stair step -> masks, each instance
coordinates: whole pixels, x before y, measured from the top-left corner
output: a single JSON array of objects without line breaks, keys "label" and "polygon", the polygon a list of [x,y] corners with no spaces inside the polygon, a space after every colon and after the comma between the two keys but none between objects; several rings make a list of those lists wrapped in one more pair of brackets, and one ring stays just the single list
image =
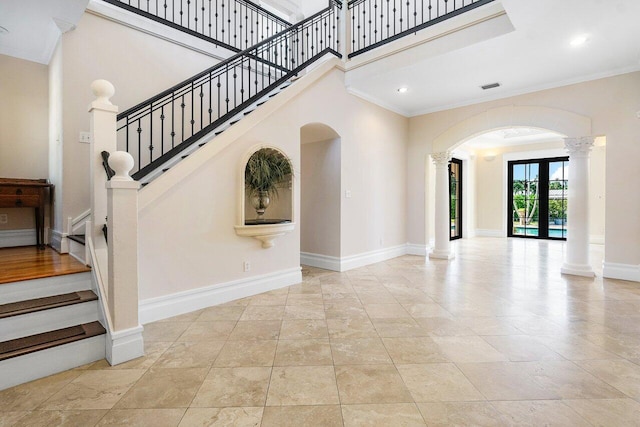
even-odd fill
[{"label": "stair step", "polygon": [[245,117],[246,116],[252,113],[254,110],[251,110],[244,112]]},{"label": "stair step", "polygon": [[217,136],[223,133],[224,131],[225,130],[221,130],[216,132],[215,131],[215,136]]},{"label": "stair step", "polygon": [[162,171],[163,173],[169,170],[171,168],[164,168]]},{"label": "stair step", "polygon": [[263,101],[259,103],[258,102],[257,106],[260,106],[266,103],[268,101]]},{"label": "stair step", "polygon": [[85,235],[68,235],[67,238],[78,243],[82,245],[86,245],[86,240]]},{"label": "stair step", "polygon": [[188,157],[190,155],[188,154],[181,156],[182,159],[184,159]]},{"label": "stair step", "polygon": [[230,122],[230,126],[231,126],[239,122],[241,120],[237,120]]},{"label": "stair step", "polygon": [[28,354],[93,337],[105,334],[107,330],[97,321],[93,322],[74,326],[43,333],[1,342],[0,343],[0,361]]},{"label": "stair step", "polygon": [[39,298],[23,301],[0,305],[0,319],[56,308],[98,300],[97,296],[93,291],[88,290],[47,297]]},{"label": "stair step", "polygon": [[201,147],[207,144],[205,143],[207,142],[203,142],[199,144],[199,147]]}]

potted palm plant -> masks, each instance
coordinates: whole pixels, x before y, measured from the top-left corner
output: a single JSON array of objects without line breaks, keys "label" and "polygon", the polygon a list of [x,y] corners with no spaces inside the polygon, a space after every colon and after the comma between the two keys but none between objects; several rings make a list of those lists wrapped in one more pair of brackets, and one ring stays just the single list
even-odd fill
[{"label": "potted palm plant", "polygon": [[251,199],[252,206],[256,211],[258,220],[262,220],[272,198],[278,197],[278,186],[287,181],[292,174],[291,166],[289,161],[283,154],[276,150],[267,148],[263,148],[255,152],[249,159],[245,168],[245,187]]}]

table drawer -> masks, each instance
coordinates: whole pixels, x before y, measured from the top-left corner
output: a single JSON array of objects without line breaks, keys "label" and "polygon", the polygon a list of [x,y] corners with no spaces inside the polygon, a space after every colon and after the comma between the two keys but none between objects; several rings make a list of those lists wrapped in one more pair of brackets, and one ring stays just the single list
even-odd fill
[{"label": "table drawer", "polygon": [[0,194],[0,207],[4,208],[17,207],[40,207],[40,195],[12,195]]},{"label": "table drawer", "polygon": [[41,193],[42,189],[37,187],[24,187],[4,186],[0,186],[0,196],[9,195],[17,196],[36,195],[36,196]]}]

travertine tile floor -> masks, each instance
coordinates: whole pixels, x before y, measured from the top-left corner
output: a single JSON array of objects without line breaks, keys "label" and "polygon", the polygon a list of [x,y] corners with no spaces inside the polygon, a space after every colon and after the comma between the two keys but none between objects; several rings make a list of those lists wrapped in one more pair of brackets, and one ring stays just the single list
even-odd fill
[{"label": "travertine tile floor", "polygon": [[[104,361],[0,392],[0,426],[106,425],[149,426],[372,426],[475,425],[640,426],[640,284],[631,282],[561,276],[562,242],[487,238],[456,241],[457,258],[452,263],[407,256],[340,274],[307,267],[301,284],[145,326],[146,357],[111,368]],[[594,247],[594,266],[601,263],[601,248]]]}]

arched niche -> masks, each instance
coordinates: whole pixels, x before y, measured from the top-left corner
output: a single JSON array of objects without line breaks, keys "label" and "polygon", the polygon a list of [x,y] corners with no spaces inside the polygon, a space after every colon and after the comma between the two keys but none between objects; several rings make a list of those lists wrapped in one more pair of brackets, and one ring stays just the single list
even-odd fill
[{"label": "arched niche", "polygon": [[294,219],[294,173],[293,164],[288,156],[278,148],[270,146],[261,145],[252,148],[242,159],[239,169],[241,186],[238,198],[238,219],[235,228],[236,232],[239,236],[256,238],[262,242],[262,248],[268,248],[274,246],[275,239],[293,230],[295,226]]}]

